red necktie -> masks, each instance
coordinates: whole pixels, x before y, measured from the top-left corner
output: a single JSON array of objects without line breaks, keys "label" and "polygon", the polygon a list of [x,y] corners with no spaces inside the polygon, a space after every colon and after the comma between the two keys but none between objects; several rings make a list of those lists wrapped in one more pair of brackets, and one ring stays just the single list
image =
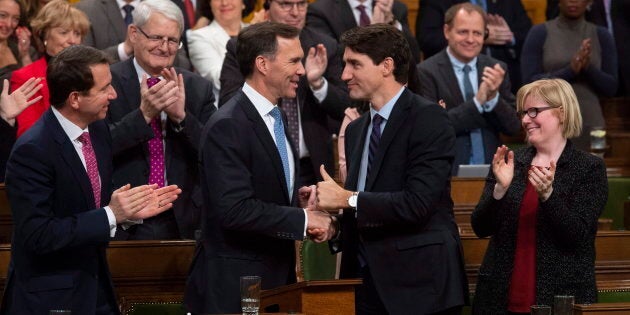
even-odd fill
[{"label": "red necktie", "polygon": [[101,195],[100,196],[101,187],[99,177],[98,166],[94,150],[92,146],[90,136],[88,132],[84,132],[78,139],[82,144],[82,152],[84,156],[86,166],[86,170],[92,187],[95,205],[98,209],[100,207]]},{"label": "red necktie", "polygon": [[[163,141],[161,120],[161,116],[159,115],[150,121],[150,125],[154,133],[154,137],[148,141],[149,160],[150,164],[149,184],[156,184],[160,187],[164,187],[165,183],[165,167],[164,160]],[[152,77],[152,78],[147,79],[147,84],[149,88],[159,82],[159,78]]]},{"label": "red necktie", "polygon": [[191,0],[183,0],[186,13],[188,20],[190,29],[191,28],[193,28],[195,24],[195,10],[193,4]]}]

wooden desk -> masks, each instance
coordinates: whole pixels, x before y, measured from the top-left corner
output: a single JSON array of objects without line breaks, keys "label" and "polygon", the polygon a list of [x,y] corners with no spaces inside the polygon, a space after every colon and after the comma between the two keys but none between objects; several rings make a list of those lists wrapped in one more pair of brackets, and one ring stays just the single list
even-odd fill
[{"label": "wooden desk", "polygon": [[578,304],[574,305],[574,315],[626,315],[630,314],[630,303],[597,303],[595,304]]},{"label": "wooden desk", "polygon": [[359,279],[346,279],[344,280],[329,280],[307,281],[285,286],[271,290],[266,290],[261,293],[261,311],[274,311],[287,312],[296,311],[311,315],[320,315],[353,314],[355,313],[354,297],[355,287],[363,282]]}]

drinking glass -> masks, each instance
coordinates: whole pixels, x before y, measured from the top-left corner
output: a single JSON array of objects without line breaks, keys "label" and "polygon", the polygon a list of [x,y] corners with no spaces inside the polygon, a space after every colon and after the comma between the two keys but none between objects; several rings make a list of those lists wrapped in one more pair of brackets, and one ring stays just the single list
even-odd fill
[{"label": "drinking glass", "polygon": [[598,156],[603,157],[604,153],[606,149],[606,130],[602,127],[591,127],[590,132],[591,150],[594,154]]},{"label": "drinking glass", "polygon": [[243,315],[258,315],[258,312],[260,305],[261,278],[259,276],[241,276],[240,279],[241,305]]},{"label": "drinking glass", "polygon": [[574,296],[564,295],[558,295],[554,297],[554,315],[573,315]]},{"label": "drinking glass", "polygon": [[551,307],[546,305],[530,305],[531,315],[551,315]]}]

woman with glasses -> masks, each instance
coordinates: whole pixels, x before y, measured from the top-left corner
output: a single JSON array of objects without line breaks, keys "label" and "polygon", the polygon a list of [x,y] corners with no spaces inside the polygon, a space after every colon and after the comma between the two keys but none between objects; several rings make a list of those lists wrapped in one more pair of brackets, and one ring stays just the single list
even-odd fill
[{"label": "woman with glasses", "polygon": [[[189,30],[187,35],[189,54],[190,59],[193,66],[201,76],[209,80],[213,83],[213,90],[215,97],[215,106],[218,102],[220,87],[220,83],[219,79],[226,52],[226,45],[229,39],[238,35],[239,31],[248,24],[242,23],[242,18],[250,13],[254,4],[254,0],[205,0],[199,2],[198,11],[202,16],[207,17],[212,22],[208,25],[194,30]],[[259,22],[264,16],[258,13],[252,21],[252,23]]]},{"label": "woman with glasses", "polygon": [[607,200],[607,182],[606,169],[602,159],[577,149],[570,139],[579,136],[582,129],[582,118],[576,96],[571,86],[566,81],[559,79],[544,79],[523,86],[517,93],[517,107],[529,146],[513,151],[504,146],[499,147],[495,154],[482,196],[471,217],[472,228],[478,237],[491,237],[479,274],[473,306],[473,314],[529,314],[531,304],[553,305],[554,295],[573,295],[576,303],[595,303],[597,294],[594,267],[595,251],[594,244],[598,220]]},{"label": "woman with glasses", "polygon": [[12,91],[21,86],[30,78],[44,78],[41,83],[43,87],[35,96],[43,96],[39,101],[25,109],[17,118],[17,133],[18,137],[31,127],[50,106],[49,99],[49,91],[45,80],[47,65],[50,58],[55,56],[65,48],[74,45],[80,44],[89,29],[89,21],[83,12],[73,7],[66,0],[53,0],[47,4],[39,11],[34,19],[30,22],[38,50],[44,54],[42,58],[12,73],[10,84]]},{"label": "woman with glasses", "polygon": [[605,96],[609,97],[614,95],[617,89],[618,82],[617,69],[617,56],[613,38],[607,29],[595,25],[585,20],[585,13],[591,0],[558,0],[559,16],[554,19],[532,27],[524,43],[521,55],[521,71],[524,83],[544,78],[560,78],[570,82],[577,96],[584,119],[582,136],[575,138],[573,143],[579,148],[587,151],[590,147],[590,130],[594,127],[604,127],[605,123],[600,105],[599,98]]}]

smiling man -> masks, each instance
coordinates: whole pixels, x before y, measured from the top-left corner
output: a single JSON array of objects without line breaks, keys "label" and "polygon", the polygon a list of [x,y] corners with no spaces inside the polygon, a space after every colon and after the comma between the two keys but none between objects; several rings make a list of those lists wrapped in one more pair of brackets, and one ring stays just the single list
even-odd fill
[{"label": "smiling man", "polygon": [[417,66],[421,95],[433,101],[443,100],[456,132],[456,154],[452,171],[456,176],[460,164],[489,164],[497,147],[502,144],[498,134],[515,135],[520,131],[520,124],[514,106],[515,99],[510,90],[510,81],[504,63],[481,53],[483,46],[487,22],[486,14],[481,7],[467,2],[452,6],[445,14],[445,21],[443,32],[448,42],[448,47]]},{"label": "smiling man", "polygon": [[115,64],[111,68],[112,84],[118,95],[109,110],[108,119],[113,139],[114,159],[114,184],[118,185],[129,182],[135,185],[151,183],[156,185],[177,184],[184,191],[171,210],[142,222],[127,222],[117,231],[116,239],[194,239],[195,232],[199,227],[202,202],[199,184],[199,173],[197,160],[199,139],[203,125],[215,110],[211,83],[198,75],[172,66],[178,50],[182,47],[181,38],[184,23],[181,10],[169,0],[149,0],[139,3],[133,13],[133,23],[129,27],[129,36],[134,49],[134,58]]},{"label": "smiling man", "polygon": [[[299,167],[296,149],[287,136],[286,123],[277,104],[279,98],[295,97],[298,82],[305,72],[301,61],[304,55],[298,37],[298,28],[278,23],[262,22],[245,28],[238,36],[237,57],[245,82],[243,88],[214,114],[204,128],[201,140],[202,185],[204,198],[203,235],[197,246],[196,254],[187,283],[185,302],[187,309],[197,314],[217,314],[240,313],[239,276],[258,275],[262,280],[262,289],[270,289],[296,282],[294,240],[303,240],[307,230],[320,229],[326,234],[333,220],[327,214],[308,208],[301,189],[298,195],[298,173]],[[314,235],[320,242],[326,238]]]},{"label": "smiling man", "polygon": [[322,169],[323,182],[317,184],[318,207],[328,210],[344,208],[340,218],[342,259],[340,277],[345,278],[363,278],[363,284],[356,288],[356,313],[361,315],[406,314],[458,314],[467,300],[468,292],[458,231],[453,216],[449,173],[453,157],[454,131],[445,111],[438,105],[412,93],[405,87],[411,57],[406,39],[396,28],[382,23],[351,29],[342,36],[341,41],[345,46],[343,80],[347,82],[351,98],[370,101],[370,110],[347,127],[345,147],[347,157],[348,175],[344,190]]}]

